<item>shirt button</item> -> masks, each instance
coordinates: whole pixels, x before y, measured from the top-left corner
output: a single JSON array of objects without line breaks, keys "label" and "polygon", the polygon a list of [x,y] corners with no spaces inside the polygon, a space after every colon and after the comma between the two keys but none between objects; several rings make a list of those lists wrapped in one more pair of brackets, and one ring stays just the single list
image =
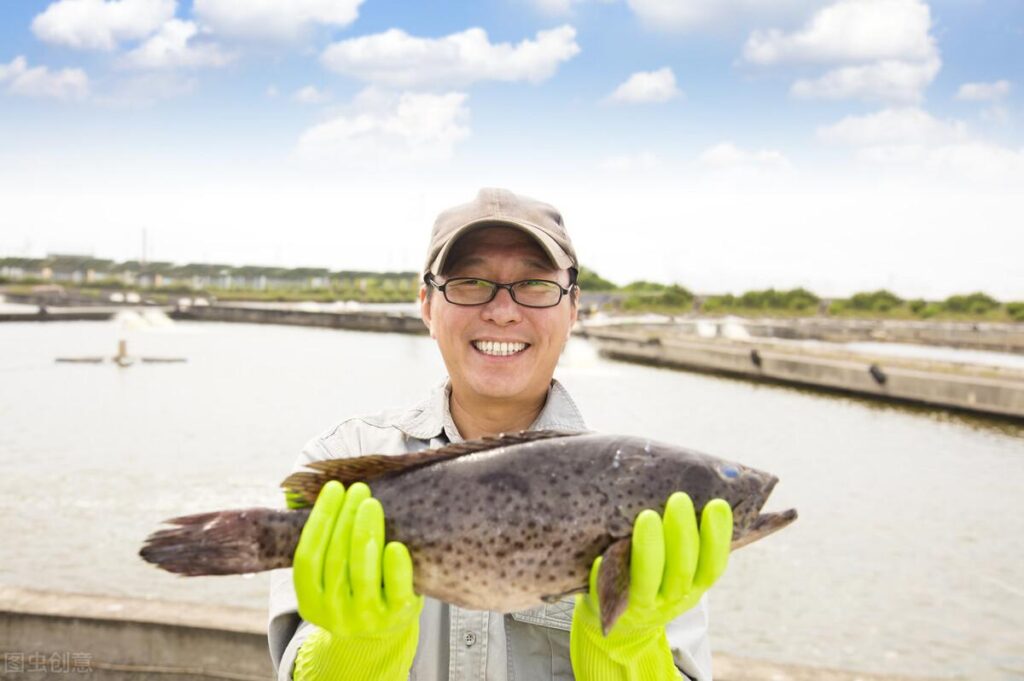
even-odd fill
[{"label": "shirt button", "polygon": [[465,645],[468,647],[472,647],[476,641],[476,637],[474,633],[470,632],[466,632],[464,636]]}]

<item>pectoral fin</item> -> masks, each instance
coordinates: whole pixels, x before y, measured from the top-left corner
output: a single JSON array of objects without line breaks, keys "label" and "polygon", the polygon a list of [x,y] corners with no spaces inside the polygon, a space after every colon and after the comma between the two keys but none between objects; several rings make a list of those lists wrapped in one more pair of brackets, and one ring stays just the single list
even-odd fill
[{"label": "pectoral fin", "polygon": [[627,537],[619,540],[610,545],[603,554],[597,580],[597,588],[603,634],[606,636],[628,605],[630,574],[631,539]]}]

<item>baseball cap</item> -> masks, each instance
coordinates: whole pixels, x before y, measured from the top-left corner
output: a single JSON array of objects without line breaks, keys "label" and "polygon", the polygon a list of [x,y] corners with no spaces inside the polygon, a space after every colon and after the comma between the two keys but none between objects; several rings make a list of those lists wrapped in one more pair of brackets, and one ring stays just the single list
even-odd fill
[{"label": "baseball cap", "polygon": [[579,268],[576,253],[565,228],[561,214],[549,204],[499,188],[482,188],[473,201],[450,208],[440,213],[434,223],[424,273],[440,274],[451,248],[460,236],[478,227],[501,225],[517,228],[529,234],[540,244],[551,260],[560,269]]}]

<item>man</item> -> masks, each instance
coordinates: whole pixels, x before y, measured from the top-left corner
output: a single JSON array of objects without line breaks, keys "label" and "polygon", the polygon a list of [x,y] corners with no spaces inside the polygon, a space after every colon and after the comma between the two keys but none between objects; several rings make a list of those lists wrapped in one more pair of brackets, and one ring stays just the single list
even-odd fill
[{"label": "man", "polygon": [[[274,572],[271,594],[269,636],[271,651],[280,679],[546,680],[551,679],[711,679],[705,592],[723,571],[731,538],[731,510],[719,499],[704,507],[699,534],[692,504],[684,493],[671,496],[663,518],[653,511],[643,511],[634,527],[629,605],[607,637],[601,634],[593,577],[590,594],[512,614],[469,611],[414,594],[413,566],[406,547],[384,537],[384,510],[361,482],[346,490],[330,482],[320,494],[297,548],[293,568]],[[314,460],[377,453],[404,453],[505,432],[530,429],[587,430],[582,418],[565,388],[551,377],[576,319],[579,301],[577,256],[558,212],[549,205],[503,190],[483,189],[472,202],[444,211],[435,222],[420,292],[421,315],[442,354],[450,378],[417,407],[346,420],[308,443],[296,468]]]}]

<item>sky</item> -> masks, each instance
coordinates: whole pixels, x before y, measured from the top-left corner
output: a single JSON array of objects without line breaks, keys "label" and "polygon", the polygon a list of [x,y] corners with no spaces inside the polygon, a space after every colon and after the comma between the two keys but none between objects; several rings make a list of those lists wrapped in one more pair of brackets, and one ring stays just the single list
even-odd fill
[{"label": "sky", "polygon": [[981,290],[1006,300],[1024,298],[1024,6],[1017,0],[484,0],[460,4],[358,0],[1,0],[0,5],[0,257],[79,253],[124,261],[144,255],[150,260],[389,270],[421,270],[432,223],[439,210],[471,199],[481,186],[499,186],[547,201],[560,209],[583,265],[620,284],[637,279],[676,282],[703,294],[802,286],[829,297],[885,287],[907,297],[938,297]]}]

